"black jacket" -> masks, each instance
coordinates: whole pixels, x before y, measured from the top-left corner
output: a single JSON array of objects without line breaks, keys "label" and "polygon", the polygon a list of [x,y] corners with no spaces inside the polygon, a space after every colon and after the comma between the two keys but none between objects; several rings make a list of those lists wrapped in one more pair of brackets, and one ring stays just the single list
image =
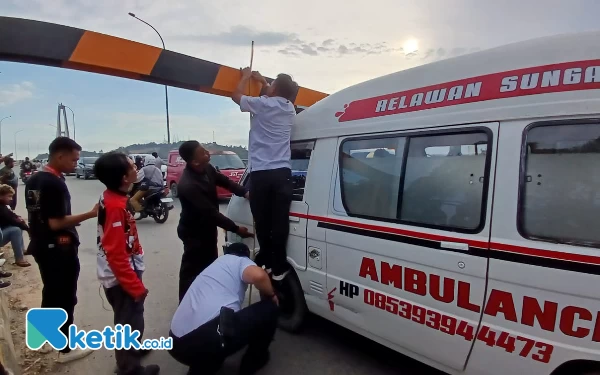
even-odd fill
[{"label": "black jacket", "polygon": [[205,237],[208,245],[213,242],[213,237],[216,242],[216,226],[220,227],[228,231],[237,232],[239,228],[232,220],[220,213],[217,192],[217,186],[222,187],[241,197],[245,195],[246,191],[243,187],[232,181],[227,177],[216,171],[214,167],[209,164],[204,173],[199,173],[186,166],[180,179],[178,186],[178,194],[182,208],[178,231],[183,232],[185,237],[189,237],[200,238]]},{"label": "black jacket", "polygon": [[6,227],[13,226],[18,227],[26,231],[29,229],[26,223],[20,220],[16,214],[8,207],[0,204],[0,228],[4,228]]}]

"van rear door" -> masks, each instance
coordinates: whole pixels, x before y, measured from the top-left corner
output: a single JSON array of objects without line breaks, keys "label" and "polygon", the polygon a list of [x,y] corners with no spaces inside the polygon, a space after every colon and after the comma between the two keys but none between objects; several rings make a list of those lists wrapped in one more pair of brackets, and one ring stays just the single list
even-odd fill
[{"label": "van rear door", "polygon": [[[498,187],[494,199],[494,214],[490,250],[488,293],[482,327],[494,341],[476,343],[467,368],[475,372],[482,372],[489,368],[498,368],[511,360],[511,374],[548,374],[564,363],[574,359],[598,361],[600,334],[600,290],[597,286],[600,273],[600,232],[597,227],[600,214],[600,121],[597,116],[590,119],[568,118],[536,121],[522,120],[501,123],[501,155],[497,164]],[[573,368],[564,368],[565,373],[579,373]]]},{"label": "van rear door", "polygon": [[335,290],[333,314],[373,336],[377,340],[407,353],[428,358],[454,370],[463,370],[476,335],[484,301],[494,177],[498,122],[439,129],[341,138],[338,145],[338,165],[335,191],[330,214],[320,222],[319,226],[326,228],[327,256],[327,290]]}]

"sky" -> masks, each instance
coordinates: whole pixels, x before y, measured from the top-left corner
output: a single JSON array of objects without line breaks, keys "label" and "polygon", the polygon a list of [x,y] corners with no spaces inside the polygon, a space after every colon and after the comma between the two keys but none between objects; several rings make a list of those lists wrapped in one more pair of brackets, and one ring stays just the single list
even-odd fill
[{"label": "sky", "polygon": [[[515,42],[544,36],[600,29],[597,17],[600,11],[600,0],[376,0],[352,2],[339,0],[305,0],[301,3],[276,0],[245,1],[171,0],[167,1],[135,0],[1,0],[0,15],[38,20],[76,27],[112,35],[160,47],[160,40],[153,30],[126,13],[132,12],[158,29],[165,41],[167,49],[233,67],[249,65],[251,40],[255,41],[254,68],[270,78],[281,72],[289,73],[302,86],[329,93],[380,76],[435,61]],[[1,123],[0,153],[16,151],[19,158],[45,151],[54,136],[59,101],[69,106],[75,114],[75,137],[85,150],[109,150],[135,143],[160,142],[166,139],[166,119],[163,86],[97,74],[10,62],[0,62],[0,118],[12,116]],[[221,144],[247,145],[249,120],[230,99],[176,88],[169,88],[171,140],[196,139],[204,143],[214,140]],[[73,115],[67,110],[70,126]]]}]

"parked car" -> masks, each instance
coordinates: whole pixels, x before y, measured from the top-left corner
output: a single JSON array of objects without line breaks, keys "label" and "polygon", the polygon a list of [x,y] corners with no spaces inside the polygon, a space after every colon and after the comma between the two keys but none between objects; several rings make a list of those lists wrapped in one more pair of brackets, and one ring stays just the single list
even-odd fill
[{"label": "parked car", "polygon": [[[220,172],[235,182],[239,182],[246,168],[242,161],[236,153],[229,151],[210,151],[211,158],[210,163],[214,167]],[[167,178],[167,186],[169,186],[173,197],[177,197],[177,185],[185,166],[185,162],[180,156],[177,150],[174,150],[169,153],[168,159]],[[219,199],[229,199],[232,193],[220,187],[217,187],[217,194]]]},{"label": "parked car", "polygon": [[99,157],[82,157],[78,162],[75,172],[76,178],[82,177],[86,180],[95,176],[93,170],[94,164]]}]

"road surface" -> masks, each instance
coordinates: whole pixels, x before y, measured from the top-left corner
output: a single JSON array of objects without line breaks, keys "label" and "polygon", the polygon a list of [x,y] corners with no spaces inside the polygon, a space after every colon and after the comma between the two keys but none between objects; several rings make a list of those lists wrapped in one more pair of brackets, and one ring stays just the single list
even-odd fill
[{"label": "road surface", "polygon": [[[294,375],[313,374],[379,375],[404,374],[442,374],[430,368],[359,336],[332,323],[312,316],[302,334],[294,336],[279,330],[271,350],[271,362],[261,371],[261,375],[278,374]],[[150,292],[145,304],[145,338],[157,338],[168,335],[170,322],[177,305],[178,271],[183,247],[175,234],[180,211],[178,200],[166,224],[157,224],[151,219],[145,219],[138,222],[140,238],[145,251],[146,272],[143,279]],[[82,224],[79,230],[81,241],[80,251],[81,271],[78,288],[79,303],[76,308],[75,322],[80,329],[101,329],[112,324],[112,313],[96,278],[96,221],[92,220]],[[71,192],[73,213],[80,213],[93,208],[104,186],[96,180],[77,180],[73,177],[67,177],[67,183]],[[84,360],[60,368],[61,373],[106,375],[113,374],[115,366],[114,352],[101,349]],[[188,368],[179,364],[166,352],[156,351],[143,361],[160,365],[162,374],[185,375]],[[219,374],[237,374],[237,369],[242,352],[227,360]]]}]

